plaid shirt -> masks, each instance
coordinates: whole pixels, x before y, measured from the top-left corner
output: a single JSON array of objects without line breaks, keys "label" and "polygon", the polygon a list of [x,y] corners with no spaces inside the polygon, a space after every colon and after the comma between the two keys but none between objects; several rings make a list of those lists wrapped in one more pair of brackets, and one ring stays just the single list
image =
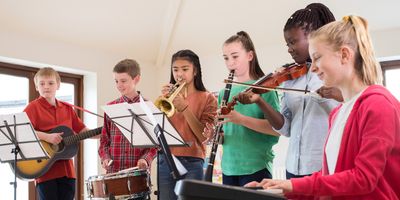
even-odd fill
[{"label": "plaid shirt", "polygon": [[[104,125],[102,130],[102,134],[100,140],[100,146],[98,152],[102,162],[106,159],[110,159],[113,160],[112,165],[107,168],[107,173],[113,173],[125,169],[137,166],[138,159],[145,159],[149,167],[156,153],[156,148],[141,148],[133,147],[113,122],[109,118],[106,114],[104,120]],[[125,96],[123,96],[107,104],[109,105],[127,102],[128,103],[134,103],[140,101],[139,95],[132,99]]]}]

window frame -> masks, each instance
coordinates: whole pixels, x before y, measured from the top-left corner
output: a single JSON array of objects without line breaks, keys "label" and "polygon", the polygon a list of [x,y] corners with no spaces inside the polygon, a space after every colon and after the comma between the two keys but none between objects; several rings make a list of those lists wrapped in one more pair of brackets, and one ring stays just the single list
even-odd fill
[{"label": "window frame", "polygon": [[383,85],[387,86],[386,85],[386,79],[385,74],[387,70],[400,69],[400,60],[393,60],[389,61],[384,61],[380,62],[380,64],[382,69],[383,77]]}]

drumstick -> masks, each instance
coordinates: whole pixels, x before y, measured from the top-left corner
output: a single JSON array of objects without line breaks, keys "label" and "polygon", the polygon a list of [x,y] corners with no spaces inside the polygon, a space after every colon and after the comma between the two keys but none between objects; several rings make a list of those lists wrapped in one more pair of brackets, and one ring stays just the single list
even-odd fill
[{"label": "drumstick", "polygon": [[130,168],[124,169],[119,171],[118,173],[122,173],[132,171],[140,169],[137,167],[132,167]]}]

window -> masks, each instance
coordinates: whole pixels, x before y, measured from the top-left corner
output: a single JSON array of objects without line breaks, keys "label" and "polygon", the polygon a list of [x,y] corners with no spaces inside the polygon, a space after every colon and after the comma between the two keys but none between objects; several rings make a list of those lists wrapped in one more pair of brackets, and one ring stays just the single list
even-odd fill
[{"label": "window", "polygon": [[381,62],[384,78],[384,84],[393,95],[399,100],[400,100],[400,79],[398,78],[400,75],[400,60],[395,60],[397,61],[387,61]]},{"label": "window", "polygon": [[[4,95],[0,95],[0,114],[8,114],[22,112],[28,103],[39,96],[35,89],[33,81],[33,77],[38,69],[17,65],[0,62],[0,90]],[[57,92],[57,98],[63,101],[80,106],[82,105],[82,86],[83,76],[79,75],[64,73],[59,73],[61,77],[61,83],[60,88]],[[6,188],[1,195],[2,199],[13,199],[14,195],[13,186],[8,183],[14,180],[14,174],[8,164],[0,164],[0,171],[2,178],[0,185],[1,188]],[[36,193],[33,182],[24,181],[17,179],[17,199],[25,200],[27,199],[36,200]],[[83,194],[83,168],[80,161],[83,154],[80,150],[74,159],[77,175],[78,176],[76,194]],[[76,199],[82,199],[81,195],[76,195]],[[78,115],[81,117],[82,113],[78,111]]]}]

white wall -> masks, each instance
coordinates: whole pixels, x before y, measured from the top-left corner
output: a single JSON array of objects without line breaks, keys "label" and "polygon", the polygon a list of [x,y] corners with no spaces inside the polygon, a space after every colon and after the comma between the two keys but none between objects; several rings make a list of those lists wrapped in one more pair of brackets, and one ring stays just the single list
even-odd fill
[{"label": "white wall", "polygon": [[372,32],[371,35],[376,52],[376,56],[379,58],[386,57],[391,57],[400,56],[400,36],[399,38],[400,32],[400,28],[395,29],[387,30],[376,32]]}]

